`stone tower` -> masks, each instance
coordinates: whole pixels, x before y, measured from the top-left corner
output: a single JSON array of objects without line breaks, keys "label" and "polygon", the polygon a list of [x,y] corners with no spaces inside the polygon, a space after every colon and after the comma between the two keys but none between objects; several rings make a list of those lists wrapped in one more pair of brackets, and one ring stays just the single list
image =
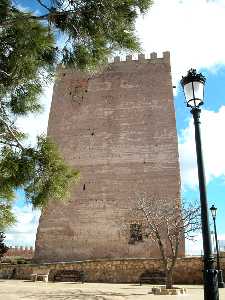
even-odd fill
[{"label": "stone tower", "polygon": [[102,72],[93,76],[70,69],[60,69],[55,84],[47,134],[55,140],[68,163],[80,171],[81,179],[73,188],[70,199],[67,203],[50,204],[42,213],[37,233],[36,241],[35,260],[40,262],[47,261],[65,261],[104,258],[149,257],[158,257],[158,251],[155,245],[150,241],[135,244],[129,243],[129,238],[121,228],[128,210],[134,205],[136,192],[156,193],[172,202],[180,198],[180,180],[177,143],[177,138],[173,100],[169,52],[163,52],[163,58],[157,58],[157,53],[152,53],[150,59],[146,59],[141,53],[135,61],[128,55],[125,62],[118,57]]}]

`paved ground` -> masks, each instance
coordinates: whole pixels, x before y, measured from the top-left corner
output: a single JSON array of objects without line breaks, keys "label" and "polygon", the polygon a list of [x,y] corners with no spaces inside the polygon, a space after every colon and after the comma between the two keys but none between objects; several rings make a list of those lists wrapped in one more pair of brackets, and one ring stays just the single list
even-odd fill
[{"label": "paved ground", "polygon": [[[195,300],[203,300],[203,290],[201,286],[185,286],[188,290],[188,295],[182,296],[158,296],[151,294],[151,285],[146,285],[140,286],[136,284],[115,284],[93,283],[86,283],[82,284],[78,283],[55,283],[33,282],[18,280],[0,280],[0,300],[17,300],[21,299],[26,300],[85,300],[137,300],[161,300],[165,299],[172,300],[182,300],[186,299]],[[220,300],[225,300],[225,289],[220,289]]]}]

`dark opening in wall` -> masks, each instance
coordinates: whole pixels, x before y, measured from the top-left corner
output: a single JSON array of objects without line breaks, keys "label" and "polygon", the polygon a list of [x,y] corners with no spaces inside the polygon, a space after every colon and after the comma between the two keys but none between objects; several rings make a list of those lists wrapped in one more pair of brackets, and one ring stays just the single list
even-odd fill
[{"label": "dark opening in wall", "polygon": [[130,224],[130,235],[129,244],[135,244],[135,242],[143,241],[142,229],[142,225],[141,224],[133,223],[134,224]]},{"label": "dark opening in wall", "polygon": [[83,192],[86,188],[86,185],[84,183],[83,188]]}]

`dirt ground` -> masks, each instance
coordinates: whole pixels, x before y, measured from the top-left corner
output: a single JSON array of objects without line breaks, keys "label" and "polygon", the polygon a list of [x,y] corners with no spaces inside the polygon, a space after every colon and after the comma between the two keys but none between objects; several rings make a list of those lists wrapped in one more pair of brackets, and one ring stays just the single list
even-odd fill
[{"label": "dirt ground", "polygon": [[[153,300],[151,299],[160,300],[165,299],[174,300],[172,299],[181,300],[187,299],[196,300],[203,300],[203,290],[202,286],[181,286],[187,288],[189,294],[182,296],[160,296],[151,294],[151,285],[144,285],[140,286],[137,284],[118,284],[96,283],[54,283],[50,282],[46,283],[40,281],[36,282],[17,280],[0,280],[0,300],[48,300],[87,300],[123,300],[121,299],[130,300]],[[220,300],[225,300],[225,289],[220,289]]]}]

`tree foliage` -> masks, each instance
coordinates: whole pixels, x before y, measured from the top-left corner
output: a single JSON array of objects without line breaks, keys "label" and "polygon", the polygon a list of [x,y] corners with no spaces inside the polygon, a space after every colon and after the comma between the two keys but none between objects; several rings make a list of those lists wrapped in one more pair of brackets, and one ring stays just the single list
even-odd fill
[{"label": "tree foliage", "polygon": [[10,145],[5,145],[2,150],[2,159],[0,165],[0,176],[2,184],[0,188],[0,194],[2,191],[3,196],[10,200],[13,196],[14,190],[21,187],[25,189],[26,198],[30,200],[34,207],[45,207],[49,199],[65,199],[70,183],[78,176],[77,172],[72,170],[69,166],[65,164],[57,149],[56,145],[47,138],[39,137],[37,145],[35,148],[27,147],[13,147]]},{"label": "tree foliage", "polygon": [[18,129],[16,125],[16,118],[22,115],[26,115],[30,113],[40,111],[41,107],[38,98],[42,91],[42,86],[52,78],[56,56],[54,48],[54,40],[53,35],[49,33],[47,28],[40,24],[35,20],[27,18],[26,22],[21,22],[20,15],[23,20],[23,14],[16,10],[12,14],[17,16],[12,24],[2,28],[0,39],[0,146],[0,198],[11,200],[14,196],[14,191],[18,188],[24,188],[28,199],[31,201],[34,207],[43,207],[50,198],[63,199],[72,180],[78,176],[78,173],[66,165],[55,146],[49,138],[39,137],[35,147],[27,146],[25,134]]},{"label": "tree foliage", "polygon": [[7,195],[2,194],[3,198],[0,197],[0,231],[2,231],[6,228],[13,224],[16,220],[15,217],[12,212],[12,201],[8,200]]},{"label": "tree foliage", "polygon": [[[42,108],[39,101],[39,97],[43,91],[43,87],[53,79],[56,65],[60,62],[75,68],[93,70],[99,64],[105,63],[109,55],[122,49],[132,51],[139,49],[138,41],[134,33],[136,19],[139,13],[143,13],[151,6],[152,0],[41,0],[31,1],[39,5],[38,13],[24,10],[13,4],[15,2],[8,0],[0,0],[0,7],[0,199],[8,200],[9,205],[6,211],[10,211],[11,201],[14,197],[14,191],[19,188],[24,188],[28,200],[36,207],[42,207],[46,205],[49,199],[64,199],[71,183],[78,178],[78,172],[67,166],[56,147],[50,139],[43,136],[39,137],[36,146],[29,146],[25,134],[16,126],[16,121],[19,116],[25,116],[31,113],[41,112]],[[1,224],[11,224],[13,220],[11,215],[9,223],[7,219]],[[16,4],[20,4],[18,0]]]},{"label": "tree foliage", "polygon": [[36,23],[47,29],[50,34],[61,35],[64,42],[59,44],[59,48],[55,49],[59,54],[63,62],[81,68],[92,68],[101,63],[105,62],[110,54],[116,51],[121,50],[135,51],[139,49],[139,44],[135,34],[135,22],[138,14],[146,12],[153,2],[152,0],[71,0],[35,0],[40,6],[40,14],[35,14],[23,12],[11,4],[10,0],[4,0],[2,3],[1,23],[3,28],[12,27],[16,23],[28,25],[31,21]]},{"label": "tree foliage", "polygon": [[3,232],[0,232],[0,259],[2,258],[4,254],[8,251],[9,248],[6,246],[4,242],[5,236]]}]

